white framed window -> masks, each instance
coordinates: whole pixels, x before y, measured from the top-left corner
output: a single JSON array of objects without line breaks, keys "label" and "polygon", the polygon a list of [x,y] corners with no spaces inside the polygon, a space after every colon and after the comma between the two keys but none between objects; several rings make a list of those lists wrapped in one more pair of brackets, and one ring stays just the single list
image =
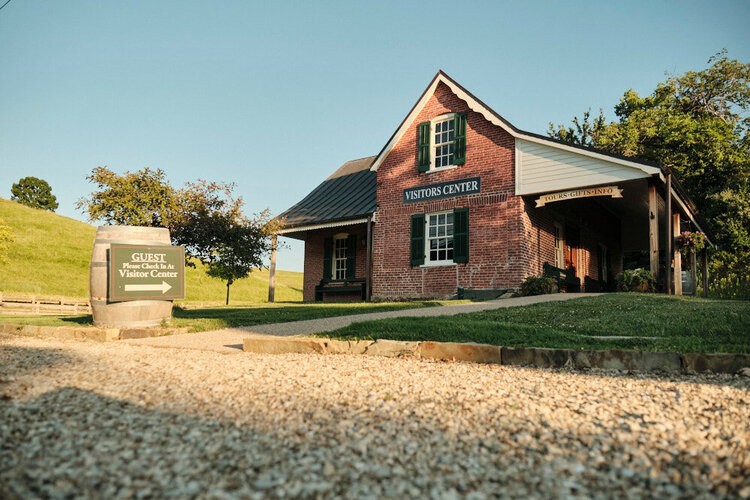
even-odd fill
[{"label": "white framed window", "polygon": [[437,118],[432,121],[431,146],[431,170],[438,169],[454,165],[455,125],[455,115],[452,114],[447,116]]},{"label": "white framed window", "polygon": [[466,150],[466,113],[448,113],[419,124],[417,128],[417,166],[419,172],[429,172],[452,168],[465,164]]},{"label": "white framed window", "polygon": [[454,214],[452,211],[426,215],[426,220],[425,257],[425,264],[442,264],[453,263],[454,255]]},{"label": "white framed window", "polygon": [[564,252],[564,233],[562,225],[556,222],[554,224],[554,238],[555,266],[560,269],[565,269]]},{"label": "white framed window", "polygon": [[347,278],[347,273],[348,243],[348,234],[344,233],[334,236],[332,271],[332,280],[343,280]]}]

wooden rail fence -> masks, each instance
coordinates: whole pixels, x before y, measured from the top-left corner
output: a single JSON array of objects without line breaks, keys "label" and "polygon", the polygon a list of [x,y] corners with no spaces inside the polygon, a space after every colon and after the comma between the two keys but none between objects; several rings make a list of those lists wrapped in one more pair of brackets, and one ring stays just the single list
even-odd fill
[{"label": "wooden rail fence", "polygon": [[90,304],[87,300],[62,297],[55,297],[31,295],[30,296],[14,295],[5,294],[0,291],[0,313],[5,313],[18,314],[22,313],[45,314],[68,314],[72,315],[83,314],[91,314],[91,309]]}]

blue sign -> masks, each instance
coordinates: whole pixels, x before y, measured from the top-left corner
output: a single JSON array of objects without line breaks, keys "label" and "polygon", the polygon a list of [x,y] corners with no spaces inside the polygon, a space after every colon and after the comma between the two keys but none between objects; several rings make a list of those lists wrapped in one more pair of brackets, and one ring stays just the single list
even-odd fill
[{"label": "blue sign", "polygon": [[478,193],[481,191],[480,177],[476,177],[416,187],[405,189],[403,193],[403,202],[407,204],[412,203],[417,203],[437,199],[455,197]]}]

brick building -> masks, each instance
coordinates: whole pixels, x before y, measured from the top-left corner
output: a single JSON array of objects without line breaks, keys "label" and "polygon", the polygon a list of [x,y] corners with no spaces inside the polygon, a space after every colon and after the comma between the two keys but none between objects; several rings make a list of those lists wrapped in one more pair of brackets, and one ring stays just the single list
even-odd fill
[{"label": "brick building", "polygon": [[626,266],[642,265],[658,276],[663,289],[681,294],[682,277],[680,252],[674,248],[674,236],[681,230],[702,230],[695,207],[670,173],[653,164],[571,145],[516,128],[444,73],[437,74],[378,155],[347,162],[302,200],[279,216],[286,221],[281,235],[305,241],[304,300],[314,300],[449,297],[458,293],[491,296],[516,287],[528,276],[546,273],[560,279],[561,289],[593,291],[611,290],[614,276]]}]

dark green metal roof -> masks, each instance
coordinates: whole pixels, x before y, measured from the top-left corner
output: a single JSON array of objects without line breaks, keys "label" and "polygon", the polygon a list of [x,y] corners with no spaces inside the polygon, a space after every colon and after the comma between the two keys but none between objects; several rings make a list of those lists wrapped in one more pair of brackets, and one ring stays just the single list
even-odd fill
[{"label": "dark green metal roof", "polygon": [[365,217],[373,214],[376,208],[376,173],[369,170],[376,157],[373,156],[347,162],[337,170],[302,200],[281,214],[276,218],[285,220],[284,229],[288,230],[299,227],[343,221]]}]

